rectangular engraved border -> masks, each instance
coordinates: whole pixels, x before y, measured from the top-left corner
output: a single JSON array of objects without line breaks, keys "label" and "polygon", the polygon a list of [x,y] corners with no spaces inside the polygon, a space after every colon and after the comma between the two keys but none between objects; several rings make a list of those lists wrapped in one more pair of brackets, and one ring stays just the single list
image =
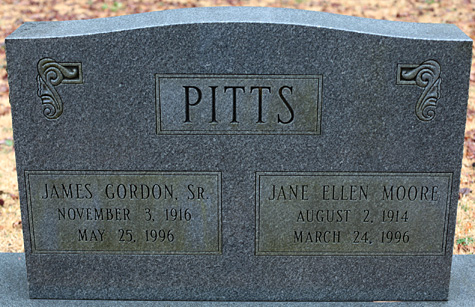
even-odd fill
[{"label": "rectangular engraved border", "polygon": [[[375,172],[289,172],[284,172],[255,172],[255,215],[256,219],[255,232],[255,255],[258,256],[444,256],[446,253],[446,248],[450,207],[451,201],[453,173],[432,173],[416,172],[412,173],[384,172],[379,173]],[[416,176],[424,176],[447,177],[448,181],[447,197],[445,211],[445,216],[443,236],[441,244],[441,249],[439,253],[416,252],[400,252],[377,253],[351,252],[309,252],[281,251],[275,252],[263,251],[259,251],[260,202],[260,177],[264,176]]]},{"label": "rectangular engraved border", "polygon": [[[127,171],[115,170],[111,171],[105,170],[86,171],[78,170],[69,171],[63,170],[46,170],[42,171],[34,170],[25,170],[24,173],[26,192],[27,204],[27,210],[29,222],[30,240],[31,254],[114,254],[137,255],[222,255],[222,172],[193,171]],[[118,175],[122,174],[131,175],[184,175],[212,175],[216,176],[217,190],[217,223],[218,241],[215,251],[191,252],[171,252],[149,251],[113,251],[105,250],[101,251],[93,250],[83,251],[85,250],[69,251],[62,250],[54,251],[46,251],[38,250],[35,245],[34,228],[31,205],[31,196],[29,175],[47,175],[49,174],[70,175]]]},{"label": "rectangular engraved border", "polygon": [[[269,75],[263,74],[259,75],[235,74],[155,74],[155,85],[156,89],[155,94],[156,134],[161,135],[321,135],[321,120],[323,75]],[[277,79],[283,79],[287,78],[296,79],[313,79],[318,80],[317,107],[317,117],[315,131],[300,131],[296,130],[290,131],[274,131],[268,130],[264,131],[252,130],[241,130],[237,131],[225,130],[215,130],[211,131],[201,130],[197,131],[189,130],[163,130],[161,123],[161,112],[160,89],[160,78],[171,78],[218,78],[238,78]]]}]

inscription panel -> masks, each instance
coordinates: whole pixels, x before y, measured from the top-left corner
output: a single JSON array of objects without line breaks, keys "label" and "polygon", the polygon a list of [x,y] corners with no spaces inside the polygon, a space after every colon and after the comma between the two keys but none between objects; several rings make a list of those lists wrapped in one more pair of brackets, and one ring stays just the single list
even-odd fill
[{"label": "inscription panel", "polygon": [[267,172],[256,174],[256,255],[444,255],[452,174],[447,173],[306,173]]},{"label": "inscription panel", "polygon": [[157,134],[320,134],[321,95],[322,75],[156,75]]},{"label": "inscription panel", "polygon": [[87,252],[104,253],[116,253],[200,254],[221,254],[221,174],[210,172],[134,172],[110,171],[25,171],[27,189],[28,207],[31,229],[32,249],[34,253],[50,253],[54,252],[69,253]]}]

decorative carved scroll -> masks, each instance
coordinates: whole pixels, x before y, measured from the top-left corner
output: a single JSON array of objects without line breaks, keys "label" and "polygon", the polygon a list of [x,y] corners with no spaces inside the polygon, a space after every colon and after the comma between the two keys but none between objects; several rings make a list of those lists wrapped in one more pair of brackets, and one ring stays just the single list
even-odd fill
[{"label": "decorative carved scroll", "polygon": [[43,106],[43,113],[46,118],[51,119],[56,119],[63,113],[63,102],[55,87],[61,84],[83,84],[82,67],[81,63],[58,63],[54,60],[49,58],[43,58],[38,63],[38,68],[37,66],[38,74],[37,79],[38,89],[37,94],[41,99]]},{"label": "decorative carved scroll", "polygon": [[437,102],[440,97],[440,85],[441,81],[440,74],[440,64],[434,60],[428,60],[419,65],[401,64],[398,65],[397,78],[397,84],[402,85],[416,85],[425,89],[416,103],[415,112],[416,116],[422,121],[431,121],[435,116],[435,110]]}]

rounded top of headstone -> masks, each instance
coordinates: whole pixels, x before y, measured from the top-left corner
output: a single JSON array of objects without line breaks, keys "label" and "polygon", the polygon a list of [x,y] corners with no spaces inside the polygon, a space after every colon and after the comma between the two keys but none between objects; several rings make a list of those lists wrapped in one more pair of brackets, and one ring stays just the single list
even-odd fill
[{"label": "rounded top of headstone", "polygon": [[94,19],[50,22],[27,22],[14,32],[6,39],[24,39],[64,37],[90,35],[113,32],[127,31],[146,28],[191,24],[230,23],[238,23],[290,25],[339,30],[375,35],[413,39],[421,39],[459,41],[468,41],[472,40],[453,24],[438,24],[416,23],[369,19],[365,18],[302,10],[279,8],[249,7],[207,7],[201,8],[177,9],[115,17]]}]

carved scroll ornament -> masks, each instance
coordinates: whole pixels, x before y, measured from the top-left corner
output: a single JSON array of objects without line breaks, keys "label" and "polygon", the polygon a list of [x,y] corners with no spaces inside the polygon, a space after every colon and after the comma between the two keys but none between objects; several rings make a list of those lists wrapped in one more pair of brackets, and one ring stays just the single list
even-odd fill
[{"label": "carved scroll ornament", "polygon": [[54,60],[49,58],[44,58],[39,61],[37,66],[38,74],[37,79],[38,89],[37,94],[41,99],[43,107],[43,115],[49,119],[57,119],[63,112],[63,102],[55,87],[61,84],[79,84],[83,83],[82,74],[82,67],[81,63],[58,63]]},{"label": "carved scroll ornament", "polygon": [[439,63],[434,60],[428,60],[419,65],[412,65],[402,64],[398,65],[397,80],[397,84],[404,85],[416,85],[424,89],[417,102],[415,108],[415,115],[422,121],[429,121],[433,119],[436,113],[435,110],[438,100],[440,97],[440,85],[441,81],[440,74],[441,71]]}]

